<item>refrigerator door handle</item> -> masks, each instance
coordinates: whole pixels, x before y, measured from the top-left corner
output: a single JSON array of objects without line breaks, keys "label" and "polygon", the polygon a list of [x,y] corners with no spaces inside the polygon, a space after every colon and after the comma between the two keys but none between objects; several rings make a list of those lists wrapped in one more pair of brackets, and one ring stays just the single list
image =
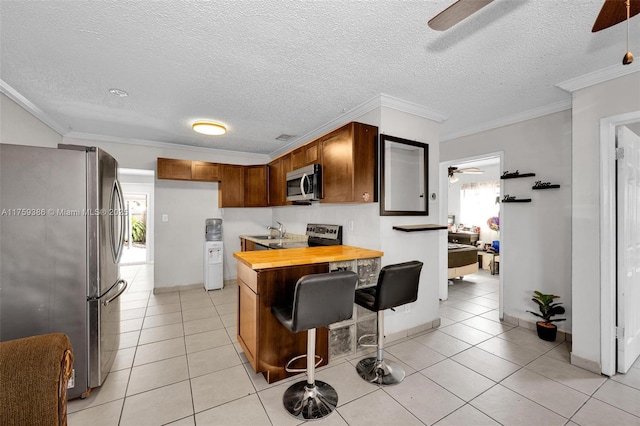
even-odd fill
[{"label": "refrigerator door handle", "polygon": [[[128,282],[126,280],[120,279],[119,279],[112,288],[116,287],[117,286],[121,286],[121,287],[114,296],[102,301],[101,302],[103,306],[108,306],[109,304],[110,303],[116,299],[126,290],[128,286]],[[110,293],[108,292],[101,296],[96,298],[96,300],[100,300],[108,294]]]},{"label": "refrigerator door handle", "polygon": [[[124,247],[124,240],[126,229],[126,217],[124,209],[124,202],[122,190],[119,182],[116,178],[112,190],[110,218],[111,232],[111,248],[115,263],[119,263]],[[117,225],[116,218],[120,219],[119,230]]]}]

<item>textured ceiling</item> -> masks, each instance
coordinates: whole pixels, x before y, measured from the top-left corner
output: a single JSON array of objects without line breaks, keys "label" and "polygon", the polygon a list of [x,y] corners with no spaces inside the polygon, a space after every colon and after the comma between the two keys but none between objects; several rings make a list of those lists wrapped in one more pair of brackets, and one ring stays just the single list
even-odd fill
[{"label": "textured ceiling", "polygon": [[[500,118],[571,99],[555,84],[620,63],[626,49],[626,25],[618,25],[592,35],[591,28],[604,0],[497,0],[448,31],[439,33],[428,28],[427,21],[454,0],[290,1],[80,1],[0,1],[0,76],[5,92],[8,88],[43,112],[65,135],[93,135],[120,140],[145,140],[268,154],[278,151],[288,143],[274,139],[281,134],[301,136],[327,123],[381,93],[449,115],[440,130],[443,138]],[[213,118],[227,124],[230,132],[220,138],[193,134],[189,124],[197,118]],[[640,58],[640,15],[631,19],[633,49]],[[126,90],[130,96],[121,99],[107,93],[111,87]]]}]

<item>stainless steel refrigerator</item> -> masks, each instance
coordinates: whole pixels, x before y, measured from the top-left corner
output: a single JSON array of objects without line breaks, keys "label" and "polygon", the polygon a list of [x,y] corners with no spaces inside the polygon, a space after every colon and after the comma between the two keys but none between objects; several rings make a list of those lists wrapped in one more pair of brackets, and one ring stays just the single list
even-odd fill
[{"label": "stainless steel refrigerator", "polygon": [[119,345],[120,319],[120,296],[126,289],[128,283],[120,278],[118,264],[124,244],[125,216],[122,192],[117,177],[118,163],[109,154],[97,148],[62,145],[52,148],[0,144],[0,341],[53,332],[62,332],[70,337],[74,355],[74,374],[68,394],[69,399],[87,396],[89,390],[103,383],[112,365]]}]

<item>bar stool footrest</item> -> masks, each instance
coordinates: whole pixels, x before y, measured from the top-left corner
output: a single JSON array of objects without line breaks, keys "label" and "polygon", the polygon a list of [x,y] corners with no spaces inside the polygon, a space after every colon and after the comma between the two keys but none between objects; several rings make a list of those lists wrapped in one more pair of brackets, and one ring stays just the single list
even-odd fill
[{"label": "bar stool footrest", "polygon": [[[308,357],[307,356],[307,354],[303,354],[290,359],[285,366],[285,371],[288,372],[305,372],[308,370],[305,368],[293,368],[289,367],[295,362],[300,359]],[[323,361],[323,359],[320,355],[315,355],[315,358],[317,361],[315,365],[316,369]]]},{"label": "bar stool footrest", "polygon": [[[363,347],[377,347],[377,334],[366,334],[359,337],[357,342],[358,346]],[[375,338],[374,343],[362,343],[362,340],[366,338],[371,338],[371,337]]]},{"label": "bar stool footrest", "polygon": [[290,415],[300,420],[308,420],[319,419],[327,416],[335,410],[338,402],[338,394],[331,385],[315,379],[315,385],[310,385],[305,381],[298,382],[290,386],[285,392],[283,398],[283,403],[284,407]]},{"label": "bar stool footrest", "polygon": [[375,357],[369,357],[361,360],[357,364],[356,369],[361,378],[369,382],[382,385],[392,385],[400,383],[404,378],[406,373],[400,365],[394,362],[386,360],[379,360]]}]

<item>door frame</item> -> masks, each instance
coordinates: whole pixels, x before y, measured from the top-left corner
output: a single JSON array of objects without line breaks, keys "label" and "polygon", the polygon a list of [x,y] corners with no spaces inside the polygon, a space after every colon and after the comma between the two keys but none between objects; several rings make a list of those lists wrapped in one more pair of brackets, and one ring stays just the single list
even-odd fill
[{"label": "door frame", "polygon": [[[451,160],[443,161],[439,163],[439,184],[440,200],[439,223],[447,224],[448,216],[448,167],[455,164],[475,161],[488,158],[499,157],[499,174],[502,175],[504,167],[504,151],[498,151]],[[501,257],[500,267],[501,273],[498,274],[499,280],[499,317],[502,321],[504,317],[503,288],[503,265]],[[448,281],[446,278],[447,274],[444,272],[444,280],[439,286],[439,297],[442,299],[445,295],[448,299]],[[504,212],[501,208],[500,213],[500,227],[503,228],[504,220]],[[447,240],[446,236],[443,232],[445,242]],[[501,248],[503,248],[502,240],[501,242]],[[444,259],[446,259],[446,249]]]},{"label": "door frame", "polygon": [[640,110],[604,118],[600,120],[600,248],[601,318],[601,373],[610,376],[616,375],[616,321],[617,313],[616,306],[617,300],[616,277],[617,266],[616,255],[617,236],[616,231],[616,205],[615,201],[616,181],[615,147],[616,139],[616,127],[627,124],[635,123],[640,121]]}]

